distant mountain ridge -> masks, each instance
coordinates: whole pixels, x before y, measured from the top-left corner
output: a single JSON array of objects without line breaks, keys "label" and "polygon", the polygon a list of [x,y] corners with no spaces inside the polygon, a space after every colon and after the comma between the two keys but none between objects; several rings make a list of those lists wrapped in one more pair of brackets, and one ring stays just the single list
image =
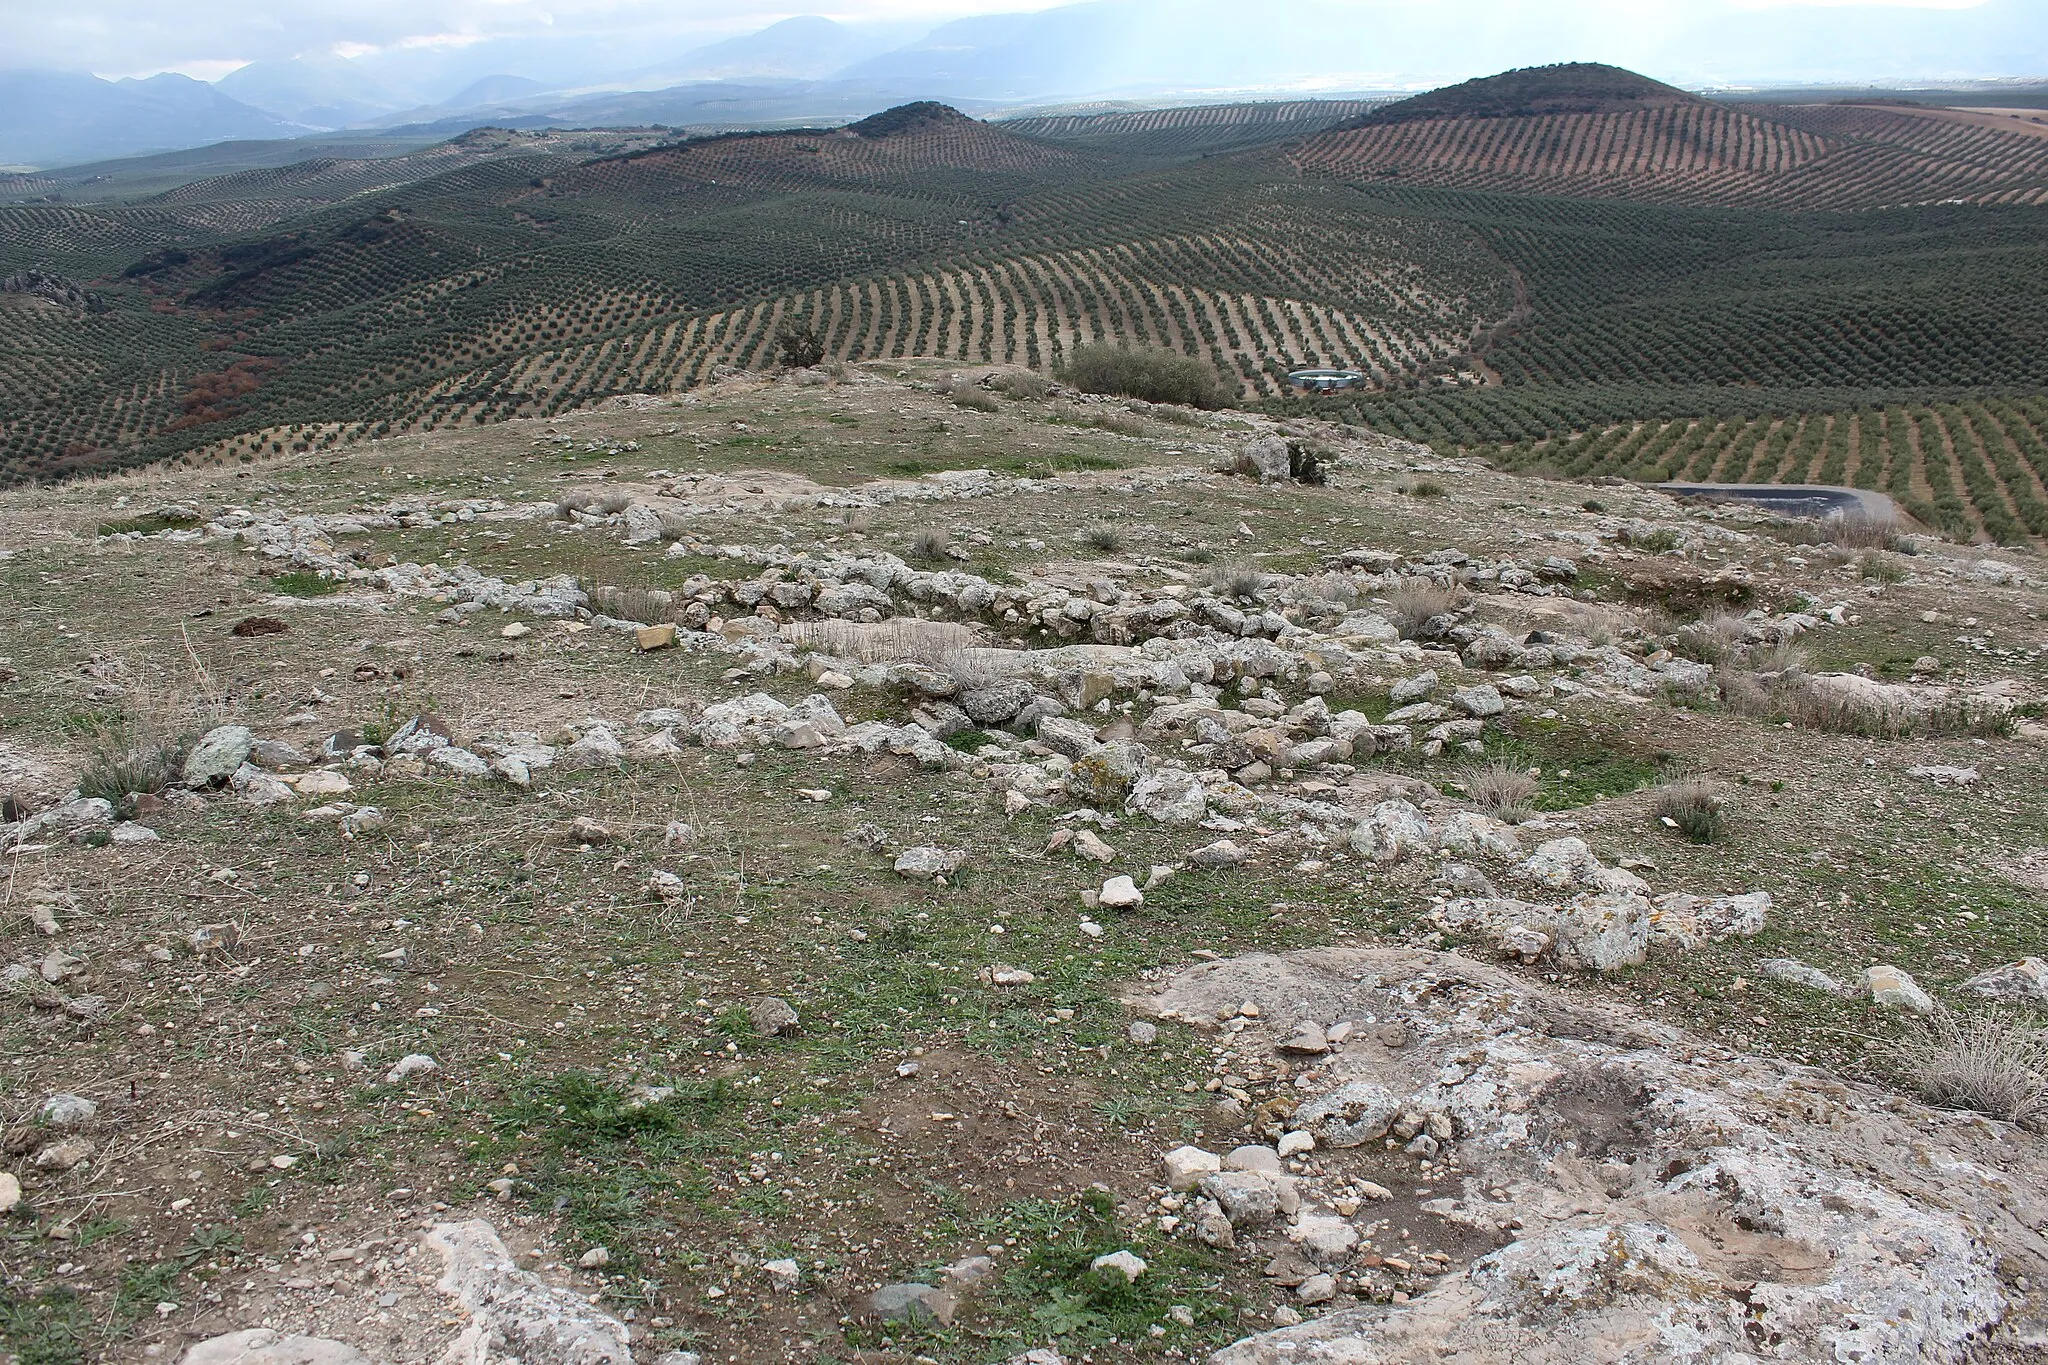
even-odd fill
[{"label": "distant mountain ridge", "polygon": [[292,137],[311,130],[241,102],[214,86],[169,72],[144,79],[106,80],[84,73],[35,69],[0,71],[0,165],[53,166],[183,148],[230,139]]}]

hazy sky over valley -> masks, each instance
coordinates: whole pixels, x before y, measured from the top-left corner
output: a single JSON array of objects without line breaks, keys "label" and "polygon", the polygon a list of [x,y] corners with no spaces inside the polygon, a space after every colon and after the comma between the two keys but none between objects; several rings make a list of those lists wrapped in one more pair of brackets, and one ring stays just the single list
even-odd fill
[{"label": "hazy sky over valley", "polygon": [[[1851,67],[1871,76],[2041,76],[2048,0],[1478,0],[1261,0],[1125,0],[1123,6],[1181,31],[1174,40],[1188,55],[1192,84],[1230,84],[1231,61],[1243,61],[1243,83],[1422,82],[1523,64],[1577,58],[1614,61],[1680,81],[1853,77]],[[476,66],[542,78],[586,78],[610,65],[637,66],[798,14],[820,14],[847,23],[900,25],[903,43],[950,19],[1050,9],[1042,0],[845,0],[810,10],[764,0],[248,0],[79,0],[69,4],[0,0],[8,66],[48,66],[119,76],[170,70],[212,80],[250,60],[313,55],[355,57],[396,70],[473,57]]]}]

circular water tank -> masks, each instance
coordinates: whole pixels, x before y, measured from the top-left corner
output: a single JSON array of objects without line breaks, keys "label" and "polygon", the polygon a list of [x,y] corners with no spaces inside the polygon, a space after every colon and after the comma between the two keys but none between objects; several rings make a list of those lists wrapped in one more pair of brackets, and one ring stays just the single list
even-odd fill
[{"label": "circular water tank", "polygon": [[1351,369],[1333,368],[1310,368],[1290,372],[1287,376],[1288,383],[1295,388],[1314,391],[1328,391],[1361,387],[1367,383],[1369,377],[1363,372]]}]

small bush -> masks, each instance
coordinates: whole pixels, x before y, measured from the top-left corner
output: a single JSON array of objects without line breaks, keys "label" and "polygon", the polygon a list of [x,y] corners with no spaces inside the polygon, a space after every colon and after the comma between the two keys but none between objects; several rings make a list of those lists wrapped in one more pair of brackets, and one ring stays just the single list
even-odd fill
[{"label": "small bush", "polygon": [[1726,832],[1725,805],[1717,788],[1705,778],[1686,778],[1666,785],[1658,791],[1651,810],[1660,823],[1694,843],[1707,844],[1719,841]]},{"label": "small bush", "polygon": [[778,328],[776,340],[782,363],[787,369],[804,369],[818,366],[824,358],[824,346],[815,329],[805,319],[796,318],[785,322]]},{"label": "small bush", "polygon": [[1412,496],[1420,498],[1434,498],[1447,496],[1447,492],[1441,485],[1429,480],[1422,480],[1414,483],[1408,490]]},{"label": "small bush", "polygon": [[1124,547],[1124,535],[1118,527],[1104,523],[1089,527],[1081,534],[1082,543],[1090,549],[1103,554],[1119,553]]},{"label": "small bush", "polygon": [[1508,823],[1521,823],[1534,813],[1533,801],[1538,787],[1538,780],[1526,770],[1507,760],[1495,759],[1467,767],[1460,777],[1468,798],[1486,812]]},{"label": "small bush", "polygon": [[2048,1129],[2048,1030],[2001,1011],[1969,1014],[1943,1009],[1907,1031],[1890,1049],[1892,1061],[1909,1085],[1931,1104],[1972,1111],[2037,1131]]},{"label": "small bush", "polygon": [[1202,578],[1203,585],[1221,595],[1244,600],[1254,598],[1265,585],[1267,576],[1254,566],[1240,562],[1213,566]]},{"label": "small bush", "polygon": [[1881,550],[1870,549],[1861,552],[1856,563],[1861,577],[1888,585],[1895,585],[1904,581],[1909,575],[1909,569],[1893,555]]},{"label": "small bush", "polygon": [[1164,349],[1093,343],[1075,347],[1060,378],[1084,392],[1143,399],[1149,402],[1209,408],[1228,406],[1230,396],[1221,378],[1207,360]]},{"label": "small bush", "polygon": [[1598,514],[1606,512],[1607,508],[1605,503],[1597,499],[1587,499],[1581,503],[1582,510],[1589,513]]},{"label": "small bush", "polygon": [[591,504],[590,509],[594,514],[608,516],[622,514],[634,503],[631,495],[621,491],[612,491],[602,495]]},{"label": "small bush", "polygon": [[945,531],[937,528],[922,528],[913,535],[910,550],[911,557],[924,562],[936,562],[951,557],[951,540]]},{"label": "small bush", "polygon": [[1457,611],[1463,604],[1463,595],[1458,589],[1439,584],[1430,579],[1411,577],[1400,580],[1387,594],[1387,615],[1403,639],[1414,639],[1431,619]]}]

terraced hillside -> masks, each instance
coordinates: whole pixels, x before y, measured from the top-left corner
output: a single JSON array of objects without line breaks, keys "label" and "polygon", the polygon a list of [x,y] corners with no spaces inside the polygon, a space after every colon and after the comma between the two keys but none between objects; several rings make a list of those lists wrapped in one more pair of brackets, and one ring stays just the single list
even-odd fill
[{"label": "terraced hillside", "polygon": [[1122,152],[1168,155],[1202,155],[1305,136],[1363,117],[1383,101],[1353,100],[1300,100],[1024,117],[1003,120],[1002,127],[1024,136],[1113,147]]},{"label": "terraced hillside", "polygon": [[778,329],[797,312],[820,328],[832,357],[852,359],[930,354],[1054,366],[1075,342],[1118,336],[1206,353],[1252,397],[1277,393],[1276,373],[1299,363],[1365,363],[1391,383],[1437,362],[1514,306],[1509,272],[1471,229],[1363,212],[1343,191],[1304,184],[1271,158],[1219,159],[1199,178],[1075,145],[1029,139],[940,110],[915,108],[845,130],[711,138],[620,157],[526,156],[485,161],[295,218],[251,239],[196,238],[161,206],[120,216],[22,208],[0,220],[23,255],[66,241],[68,273],[99,280],[116,307],[89,321],[43,311],[9,334],[22,363],[1,381],[12,416],[0,430],[9,464],[32,474],[206,446],[241,453],[303,437],[277,428],[316,422],[356,434],[559,411],[611,393],[689,386],[719,367],[769,364]]},{"label": "terraced hillside", "polygon": [[[776,363],[786,327],[815,330],[827,360],[935,358],[1056,369],[1075,344],[1111,338],[1206,356],[1250,404],[1334,416],[1449,447],[1532,447],[1657,422],[1759,420],[2033,397],[2048,390],[2048,207],[2029,201],[2048,138],[1992,127],[1968,112],[1874,106],[1722,107],[1609,67],[1510,73],[1365,112],[1350,129],[1309,132],[1349,106],[1313,101],[978,123],[937,105],[906,106],[844,129],[730,135],[645,147],[645,134],[479,136],[408,160],[433,172],[393,185],[393,161],[334,158],[198,182],[134,205],[0,207],[0,277],[27,267],[71,282],[34,296],[0,295],[0,475],[18,480],[179,455],[243,460],[296,447],[563,412],[621,392],[665,392]],[[1283,373],[1300,365],[1353,365],[1369,374],[1371,391],[1309,401],[1286,394]],[[2029,524],[2022,494],[2009,489],[1946,522],[2002,536]],[[1435,171],[1410,175],[1336,152],[1371,142],[1433,149]]]},{"label": "terraced hillside", "polygon": [[1501,467],[1567,478],[1609,475],[1644,481],[1801,483],[1844,485],[1886,492],[1919,521],[1959,541],[1981,537],[2003,544],[2027,544],[2035,537],[2048,538],[2048,399],[2036,396],[2022,399],[1989,398],[1930,405],[1887,405],[1840,411],[1621,423],[1560,438],[1466,447]]},{"label": "terraced hillside", "polygon": [[1644,80],[1634,99],[1499,99],[1481,83],[1379,109],[1350,126],[1307,138],[1292,159],[1305,175],[1506,193],[1628,199],[1646,202],[1830,210],[1941,202],[2036,203],[2048,201],[2048,139],[1957,120],[1946,111],[1913,107],[1717,105]]}]

